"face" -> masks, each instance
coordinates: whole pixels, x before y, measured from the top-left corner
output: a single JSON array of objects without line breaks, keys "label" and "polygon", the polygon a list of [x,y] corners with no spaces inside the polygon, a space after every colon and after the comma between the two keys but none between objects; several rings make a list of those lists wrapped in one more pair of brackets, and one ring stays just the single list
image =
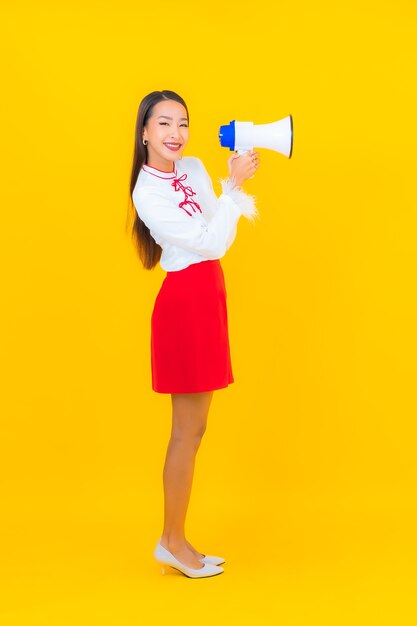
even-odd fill
[{"label": "face", "polygon": [[147,164],[158,169],[168,172],[172,172],[174,168],[173,162],[181,156],[184,149],[188,142],[189,134],[187,112],[184,106],[180,103],[174,100],[163,100],[155,104],[153,108],[152,114],[143,130],[143,139],[148,140],[147,149],[148,153]]}]

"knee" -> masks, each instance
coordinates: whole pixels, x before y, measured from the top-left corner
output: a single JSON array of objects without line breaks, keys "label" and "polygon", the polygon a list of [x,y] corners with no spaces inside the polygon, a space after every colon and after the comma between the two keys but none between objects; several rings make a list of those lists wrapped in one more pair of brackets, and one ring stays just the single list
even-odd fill
[{"label": "knee", "polygon": [[195,426],[192,430],[179,428],[174,428],[172,432],[171,437],[174,441],[181,443],[183,445],[187,445],[196,449],[200,446],[203,437],[206,430],[206,425],[203,425],[197,428]]},{"label": "knee", "polygon": [[197,430],[195,434],[195,441],[197,445],[197,447],[199,446],[204,435],[206,431],[206,425],[204,424],[198,429]]}]

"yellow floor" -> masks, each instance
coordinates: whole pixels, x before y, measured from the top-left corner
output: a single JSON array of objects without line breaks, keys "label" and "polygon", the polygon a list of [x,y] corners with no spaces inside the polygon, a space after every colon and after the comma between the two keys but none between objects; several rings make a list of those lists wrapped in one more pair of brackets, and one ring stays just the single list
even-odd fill
[{"label": "yellow floor", "polygon": [[117,626],[170,624],[175,625],[226,623],[248,625],[316,626],[348,624],[407,626],[417,622],[416,593],[416,514],[405,508],[408,494],[391,493],[367,494],[321,494],[319,503],[311,494],[286,495],[278,492],[269,496],[258,492],[253,503],[239,514],[222,503],[216,510],[193,513],[188,536],[199,550],[226,557],[225,572],[217,577],[193,580],[170,568],[164,577],[152,554],[160,520],[147,514],[134,521],[62,521],[13,524],[3,529],[4,549],[0,573],[1,593],[1,626],[97,624]]}]

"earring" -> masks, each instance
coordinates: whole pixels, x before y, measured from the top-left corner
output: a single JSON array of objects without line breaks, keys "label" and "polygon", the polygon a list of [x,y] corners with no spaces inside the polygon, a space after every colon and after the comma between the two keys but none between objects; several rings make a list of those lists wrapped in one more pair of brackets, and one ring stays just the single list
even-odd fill
[{"label": "earring", "polygon": [[148,140],[143,140],[143,145],[147,146],[148,142]]}]

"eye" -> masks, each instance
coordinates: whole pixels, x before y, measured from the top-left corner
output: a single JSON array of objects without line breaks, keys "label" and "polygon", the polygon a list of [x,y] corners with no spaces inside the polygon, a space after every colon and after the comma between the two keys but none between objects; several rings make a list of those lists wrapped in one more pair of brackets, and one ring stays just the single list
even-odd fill
[{"label": "eye", "polygon": [[[168,125],[168,123],[166,122],[161,122],[158,124],[163,125]],[[188,127],[188,124],[183,124],[180,126]]]}]

